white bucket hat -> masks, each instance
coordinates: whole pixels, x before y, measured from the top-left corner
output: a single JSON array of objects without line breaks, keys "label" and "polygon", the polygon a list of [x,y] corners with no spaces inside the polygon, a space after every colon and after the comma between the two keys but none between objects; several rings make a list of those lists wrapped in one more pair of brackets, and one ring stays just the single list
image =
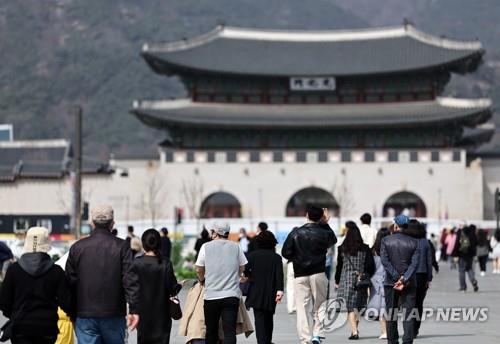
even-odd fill
[{"label": "white bucket hat", "polygon": [[50,243],[49,230],[43,227],[31,227],[27,232],[23,250],[24,253],[28,253],[41,252],[46,253],[50,251],[51,247]]},{"label": "white bucket hat", "polygon": [[230,225],[227,223],[219,223],[217,222],[213,224],[212,228],[215,232],[216,233],[221,236],[225,236],[229,234],[230,230]]}]

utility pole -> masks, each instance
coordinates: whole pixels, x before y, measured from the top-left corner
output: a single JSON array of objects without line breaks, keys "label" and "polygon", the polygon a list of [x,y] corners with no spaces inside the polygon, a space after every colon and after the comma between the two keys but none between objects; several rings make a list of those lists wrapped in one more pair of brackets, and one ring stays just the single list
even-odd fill
[{"label": "utility pole", "polygon": [[75,107],[75,126],[73,166],[73,194],[74,198],[73,207],[73,230],[77,241],[80,238],[81,226],[81,207],[82,203],[81,196],[81,184],[82,156],[82,110],[80,106]]}]

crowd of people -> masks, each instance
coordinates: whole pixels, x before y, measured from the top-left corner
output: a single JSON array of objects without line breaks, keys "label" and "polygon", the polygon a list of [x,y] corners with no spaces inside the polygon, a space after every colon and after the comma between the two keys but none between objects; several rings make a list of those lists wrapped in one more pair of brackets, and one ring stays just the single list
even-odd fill
[{"label": "crowd of people", "polygon": [[466,292],[465,274],[467,274],[473,287],[477,290],[477,280],[475,279],[474,266],[476,258],[479,265],[480,272],[480,276],[483,277],[487,274],[487,264],[491,256],[492,260],[492,274],[500,274],[500,231],[496,231],[489,232],[483,229],[479,229],[474,225],[465,225],[460,228],[456,228],[451,226],[442,230],[439,242],[441,246],[440,253],[440,260],[449,263],[451,269],[459,269],[460,289]]},{"label": "crowd of people", "polygon": [[[490,235],[472,225],[445,231],[439,240],[434,236],[428,237],[425,224],[404,215],[397,216],[389,227],[378,230],[372,227],[370,214],[362,214],[359,227],[354,221],[347,221],[337,237],[330,226],[328,209],[312,206],[307,209],[307,223],[291,230],[282,246],[281,255],[276,252],[278,241],[265,222],[259,223],[254,237],[248,237],[246,231],[240,230],[239,241],[230,240],[230,225],[218,222],[202,232],[195,245],[197,278],[195,282],[177,281],[171,259],[172,245],[166,228],[146,230],[140,238],[135,235],[133,227],[129,227],[126,241],[114,234],[114,212],[109,206],[97,206],[90,211],[92,233],[73,244],[67,254],[55,264],[47,253],[50,249],[49,230],[37,226],[28,230],[24,245],[24,253],[16,263],[7,252],[1,256],[10,262],[0,292],[0,309],[9,320],[3,327],[4,335],[9,336],[13,344],[36,343],[72,343],[74,330],[79,343],[123,343],[127,341],[127,329],[137,329],[138,343],[169,343],[172,330],[172,319],[180,319],[179,332],[190,344],[236,343],[238,334],[250,335],[254,332],[258,344],[273,343],[274,315],[286,292],[288,313],[296,313],[296,331],[301,344],[321,344],[327,336],[323,316],[331,298],[342,299],[350,329],[349,340],[358,340],[360,336],[360,317],[364,315],[380,324],[380,338],[390,343],[399,343],[398,312],[402,307],[403,343],[411,343],[419,334],[425,299],[435,272],[440,271],[436,256],[458,270],[460,290],[467,291],[466,275],[476,293],[480,287],[474,273],[475,256],[484,275],[489,255],[493,256],[493,273],[500,273],[500,232]],[[181,315],[176,297],[183,285],[191,284],[188,288]],[[248,310],[253,310],[254,322],[250,321]],[[334,276],[330,275],[335,261]]]}]

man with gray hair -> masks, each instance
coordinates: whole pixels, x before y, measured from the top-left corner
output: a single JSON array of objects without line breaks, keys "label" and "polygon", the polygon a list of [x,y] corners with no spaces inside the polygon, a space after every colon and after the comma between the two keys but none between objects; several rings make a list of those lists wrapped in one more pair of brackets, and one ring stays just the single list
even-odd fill
[{"label": "man with gray hair", "polygon": [[76,335],[80,344],[92,344],[102,342],[108,344],[123,344],[125,339],[127,302],[129,306],[129,325],[131,329],[135,329],[139,321],[138,310],[138,298],[139,288],[138,277],[132,272],[131,268],[133,257],[130,248],[126,241],[112,235],[111,231],[114,225],[114,216],[113,209],[109,206],[99,206],[91,209],[91,225],[93,230],[90,236],[80,240],[71,247],[66,265],[66,273],[76,301]]},{"label": "man with gray hair", "polygon": [[218,335],[219,323],[220,318],[222,318],[224,336],[223,340],[225,344],[232,344],[236,343],[236,331],[237,317],[241,295],[239,285],[240,277],[247,263],[247,260],[240,246],[236,243],[228,240],[230,229],[229,224],[219,224],[217,223],[213,225],[214,236],[212,241],[204,244],[201,248],[196,262],[196,266],[199,282],[205,284],[204,306],[204,310],[206,329],[206,344],[217,344],[219,341]]}]

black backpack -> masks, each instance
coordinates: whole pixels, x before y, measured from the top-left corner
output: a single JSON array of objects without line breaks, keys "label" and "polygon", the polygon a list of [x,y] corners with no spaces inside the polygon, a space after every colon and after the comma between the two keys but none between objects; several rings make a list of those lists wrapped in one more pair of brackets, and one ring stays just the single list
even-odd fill
[{"label": "black backpack", "polygon": [[464,254],[468,254],[471,246],[471,242],[469,236],[462,232],[460,236],[459,243],[459,247],[458,249],[460,253]]}]

